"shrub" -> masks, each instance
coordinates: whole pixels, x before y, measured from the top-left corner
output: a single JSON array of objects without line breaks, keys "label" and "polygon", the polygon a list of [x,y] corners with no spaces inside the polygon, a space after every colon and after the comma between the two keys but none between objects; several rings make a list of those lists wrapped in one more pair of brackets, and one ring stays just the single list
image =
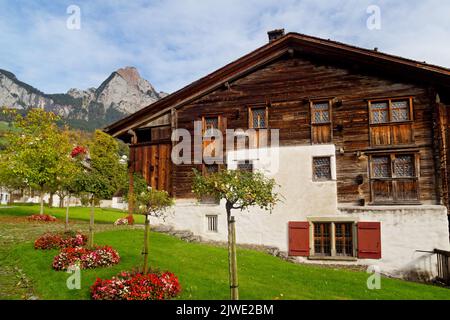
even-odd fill
[{"label": "shrub", "polygon": [[116,220],[114,224],[116,226],[124,225],[128,225],[129,223],[129,219],[127,218],[120,218]]},{"label": "shrub", "polygon": [[54,258],[52,266],[56,270],[67,270],[70,266],[75,265],[79,266],[81,270],[82,269],[91,269],[101,267],[105,267],[113,265],[119,263],[120,257],[118,253],[113,248],[106,246],[102,247],[98,247],[94,249],[89,249],[81,247],[73,248],[63,248],[59,254]]},{"label": "shrub", "polygon": [[166,300],[174,298],[180,293],[181,289],[178,279],[175,275],[169,272],[153,272],[148,274],[123,272],[112,278],[104,280],[98,278],[91,288],[91,297],[95,300]]},{"label": "shrub", "polygon": [[39,214],[35,214],[30,216],[27,218],[29,221],[48,222],[53,222],[57,221],[56,217],[48,215],[49,214],[45,214],[41,215]]},{"label": "shrub", "polygon": [[66,232],[62,233],[47,233],[41,236],[35,241],[34,245],[35,249],[47,250],[52,249],[72,247],[80,247],[85,245],[87,241],[87,236],[83,234],[79,233],[71,232]]}]

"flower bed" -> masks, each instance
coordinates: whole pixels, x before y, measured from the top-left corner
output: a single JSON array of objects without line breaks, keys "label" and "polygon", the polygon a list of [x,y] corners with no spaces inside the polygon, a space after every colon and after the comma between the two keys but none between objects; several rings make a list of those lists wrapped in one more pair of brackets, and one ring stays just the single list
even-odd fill
[{"label": "flower bed", "polygon": [[26,218],[30,221],[47,222],[53,222],[57,221],[56,217],[48,215],[49,214],[45,214],[41,215],[39,214],[35,214],[28,217]]},{"label": "flower bed", "polygon": [[80,247],[85,245],[87,241],[87,236],[80,233],[72,232],[65,232],[63,233],[47,233],[41,236],[35,241],[34,245],[35,249],[47,250],[52,249],[72,247]]},{"label": "flower bed", "polygon": [[91,297],[95,300],[166,300],[174,298],[180,293],[181,289],[178,279],[175,275],[169,272],[153,272],[148,274],[123,272],[112,278],[104,280],[98,278],[91,288]]},{"label": "flower bed", "polygon": [[52,266],[56,270],[67,270],[70,266],[75,265],[79,266],[81,270],[82,269],[91,269],[101,267],[105,267],[113,265],[119,263],[120,257],[118,253],[113,248],[106,246],[102,247],[98,247],[94,249],[89,249],[81,247],[73,248],[66,248],[62,249],[60,253],[54,258]]},{"label": "flower bed", "polygon": [[116,226],[125,225],[128,225],[129,224],[129,220],[126,218],[120,218],[118,219],[114,222],[115,227]]}]

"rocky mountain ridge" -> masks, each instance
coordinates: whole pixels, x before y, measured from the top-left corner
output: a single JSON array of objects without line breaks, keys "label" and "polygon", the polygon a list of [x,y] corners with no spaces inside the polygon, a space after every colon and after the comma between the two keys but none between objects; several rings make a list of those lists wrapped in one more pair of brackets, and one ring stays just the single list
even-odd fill
[{"label": "rocky mountain ridge", "polygon": [[137,69],[133,67],[125,67],[113,72],[98,88],[91,88],[84,90],[74,88],[63,94],[47,94],[21,81],[11,72],[0,69],[0,105],[16,109],[25,114],[30,108],[42,108],[51,111],[65,119],[72,126],[80,129],[91,130],[102,127],[135,112],[168,94],[161,92],[157,92],[149,82],[141,77]]}]

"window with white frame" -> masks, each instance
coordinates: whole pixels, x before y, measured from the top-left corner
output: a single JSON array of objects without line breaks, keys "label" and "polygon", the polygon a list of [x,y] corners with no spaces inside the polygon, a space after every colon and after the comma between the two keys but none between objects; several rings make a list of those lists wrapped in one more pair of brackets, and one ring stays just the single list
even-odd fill
[{"label": "window with white frame", "polygon": [[206,216],[207,224],[207,231],[210,232],[218,232],[218,216],[216,215],[208,215]]}]

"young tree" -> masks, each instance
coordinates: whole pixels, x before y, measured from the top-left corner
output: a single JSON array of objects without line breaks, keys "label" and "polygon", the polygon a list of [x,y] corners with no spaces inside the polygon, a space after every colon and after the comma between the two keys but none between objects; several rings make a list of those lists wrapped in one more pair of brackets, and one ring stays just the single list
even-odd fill
[{"label": "young tree", "polygon": [[[145,179],[140,173],[133,173],[132,178],[127,180],[123,182],[124,184],[122,190],[124,194],[124,198],[128,205],[128,208],[131,209],[127,218],[129,222],[134,223],[133,213],[137,212],[134,207],[135,195],[140,194],[147,191],[148,187],[147,181]],[[132,187],[129,185],[132,184]]]},{"label": "young tree", "polygon": [[44,214],[44,206],[43,197],[45,192],[51,189],[52,185],[56,182],[58,174],[70,160],[68,156],[70,146],[66,136],[62,134],[56,123],[58,118],[55,114],[36,108],[28,112],[28,114],[24,117],[15,113],[14,121],[14,125],[18,130],[7,135],[7,147],[2,153],[7,155],[9,165],[8,167],[12,174],[32,188],[40,192],[40,214]]},{"label": "young tree", "polygon": [[211,196],[219,200],[225,200],[225,207],[227,215],[228,233],[229,280],[231,300],[239,300],[238,287],[236,250],[235,227],[235,221],[231,213],[232,209],[245,210],[252,206],[257,206],[263,209],[271,211],[275,205],[279,200],[279,194],[274,191],[276,184],[274,179],[268,178],[261,173],[257,173],[234,170],[225,170],[207,175],[203,175],[194,169],[193,191],[200,200],[205,195]]},{"label": "young tree", "polygon": [[149,269],[148,260],[149,233],[150,227],[149,216],[160,218],[164,218],[168,209],[174,204],[174,201],[169,195],[166,191],[160,191],[149,188],[149,189],[139,193],[134,193],[128,196],[134,198],[135,210],[136,213],[145,215],[144,243],[144,249],[143,253],[144,257],[143,273],[147,274]]},{"label": "young tree", "polygon": [[126,178],[127,170],[126,165],[120,162],[119,149],[117,141],[108,135],[98,130],[94,134],[93,140],[88,143],[88,147],[85,152],[74,155],[74,151],[72,154],[79,159],[78,163],[82,165],[83,169],[76,175],[74,184],[78,193],[85,193],[89,194],[90,212],[90,225],[89,227],[90,233],[88,245],[94,247],[94,211],[95,203],[102,199],[110,199],[114,194],[123,184],[123,182]]}]

